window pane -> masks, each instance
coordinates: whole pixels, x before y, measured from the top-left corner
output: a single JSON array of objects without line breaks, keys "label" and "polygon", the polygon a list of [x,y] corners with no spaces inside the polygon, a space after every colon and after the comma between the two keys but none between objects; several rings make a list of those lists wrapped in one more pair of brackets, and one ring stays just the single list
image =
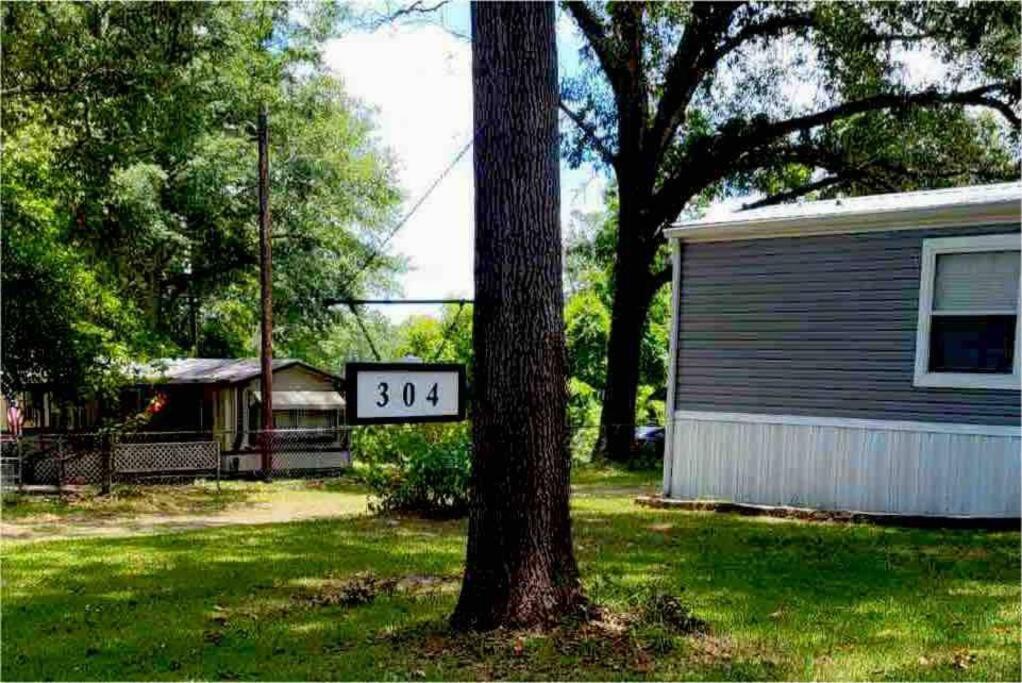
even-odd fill
[{"label": "window pane", "polygon": [[1015,311],[1017,306],[1020,271],[1020,251],[990,251],[938,254],[936,261],[936,274],[934,286],[933,310],[938,311],[1000,310]]},{"label": "window pane", "polygon": [[1013,366],[1016,328],[1016,316],[1002,315],[986,316],[932,316],[931,323],[929,370],[937,372],[992,373],[1011,373]]}]

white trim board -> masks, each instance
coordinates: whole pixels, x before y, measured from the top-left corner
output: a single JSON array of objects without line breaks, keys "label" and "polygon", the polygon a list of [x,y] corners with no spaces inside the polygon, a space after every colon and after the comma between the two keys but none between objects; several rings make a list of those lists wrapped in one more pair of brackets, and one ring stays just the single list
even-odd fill
[{"label": "white trim board", "polygon": [[870,430],[880,430],[991,436],[1022,437],[1022,426],[992,425],[957,423],[924,422],[834,417],[761,414],[676,410],[673,414],[674,420],[696,420],[722,422],[733,422],[828,427]]},{"label": "white trim board", "polygon": [[835,234],[1016,224],[1022,221],[1022,183],[1008,183],[983,187],[883,195],[811,202],[733,213],[719,219],[703,219],[678,223],[664,231],[668,238],[694,242],[708,242]]},{"label": "white trim board", "polygon": [[[670,309],[671,320],[669,344],[669,360],[666,390],[666,406],[673,407],[675,403],[677,358],[679,323],[679,313],[681,270],[681,245],[679,241],[674,241],[671,245],[672,269],[672,283]],[[673,432],[673,420],[666,420],[665,431],[665,451],[664,456],[663,491],[664,495],[668,495],[668,484],[671,480]]]}]

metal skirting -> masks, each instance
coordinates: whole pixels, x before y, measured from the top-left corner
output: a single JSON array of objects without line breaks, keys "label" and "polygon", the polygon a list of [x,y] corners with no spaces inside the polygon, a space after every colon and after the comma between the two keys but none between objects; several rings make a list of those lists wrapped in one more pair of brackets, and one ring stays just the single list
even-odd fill
[{"label": "metal skirting", "polygon": [[1019,517],[1022,474],[1021,438],[1016,431],[992,427],[989,434],[974,426],[928,425],[899,422],[863,421],[802,417],[678,412],[674,417],[671,446],[667,455],[665,494],[671,499],[728,501],[735,503],[911,515]]}]

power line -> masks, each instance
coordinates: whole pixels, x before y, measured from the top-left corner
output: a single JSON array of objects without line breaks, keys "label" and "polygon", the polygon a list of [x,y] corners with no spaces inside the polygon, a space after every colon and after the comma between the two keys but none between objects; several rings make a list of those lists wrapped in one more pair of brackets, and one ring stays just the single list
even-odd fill
[{"label": "power line", "polygon": [[454,330],[465,306],[464,299],[458,306],[456,313],[451,321],[441,332],[441,340],[439,345],[430,361],[435,362],[439,359],[446,347],[450,333]]},{"label": "power line", "polygon": [[451,161],[414,204],[409,211],[388,233],[381,242],[372,249],[367,257],[358,268],[342,289],[343,292],[348,292],[365,270],[379,258],[383,249],[395,235],[408,221],[424,203],[436,188],[449,174],[454,167],[471,147],[479,133],[479,129],[458,152]]},{"label": "power line", "polygon": [[[473,144],[480,130],[477,130],[414,204],[408,212],[371,251],[340,291],[348,293],[365,270],[377,260],[388,243],[424,203],[436,188],[449,174],[454,167],[463,157]],[[377,362],[381,357],[357,308],[358,305],[369,304],[382,304],[445,303],[450,300],[383,300],[340,298],[325,299],[325,305],[346,304],[355,318]],[[461,307],[469,300],[459,300]]]},{"label": "power line", "polygon": [[336,299],[327,299],[325,303],[329,306],[344,304],[349,306],[370,305],[424,305],[447,304],[454,303],[463,305],[473,303],[473,299],[461,298],[440,298],[418,299],[358,299],[338,298]]}]

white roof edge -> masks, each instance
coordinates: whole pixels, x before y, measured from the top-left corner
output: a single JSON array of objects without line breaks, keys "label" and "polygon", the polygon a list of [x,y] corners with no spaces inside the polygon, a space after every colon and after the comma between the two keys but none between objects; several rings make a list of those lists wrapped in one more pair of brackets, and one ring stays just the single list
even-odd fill
[{"label": "white roof edge", "polygon": [[668,238],[694,242],[724,241],[829,234],[1016,223],[1022,222],[1022,182],[867,196],[784,205],[733,213],[719,218],[678,222],[664,232]]}]

